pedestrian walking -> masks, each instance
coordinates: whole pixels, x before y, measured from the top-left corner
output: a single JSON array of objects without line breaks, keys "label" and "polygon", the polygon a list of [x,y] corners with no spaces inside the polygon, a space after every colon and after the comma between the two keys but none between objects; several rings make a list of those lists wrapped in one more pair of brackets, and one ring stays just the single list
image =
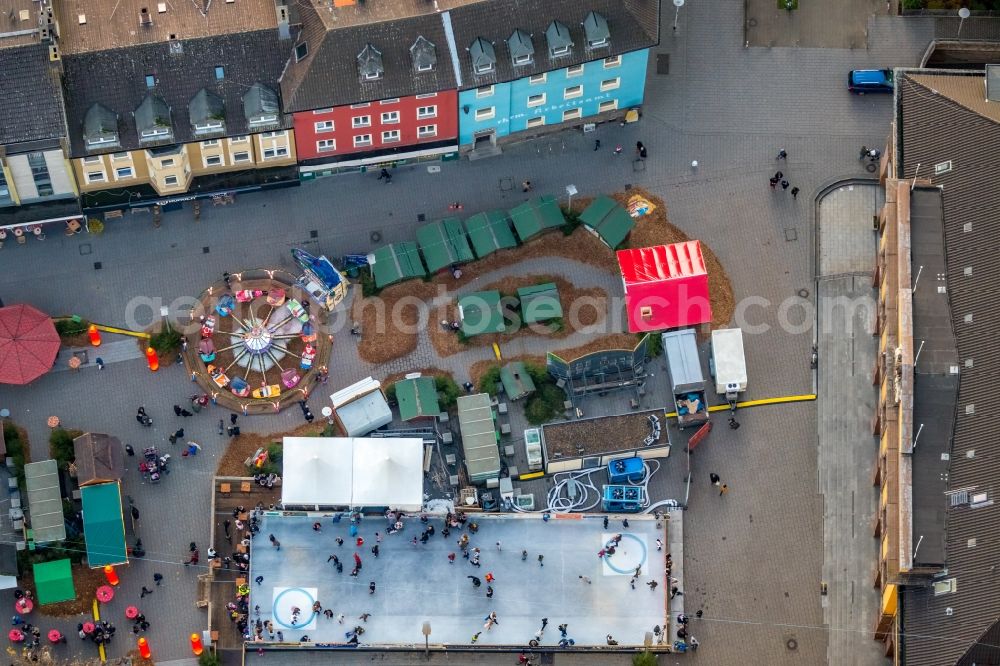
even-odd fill
[{"label": "pedestrian walking", "polygon": [[626,518],[621,522],[623,522],[623,526],[624,528],[628,528],[629,527],[629,523],[627,518]]},{"label": "pedestrian walking", "polygon": [[375,558],[378,558],[379,554],[379,545],[377,544],[371,548],[371,551]]},{"label": "pedestrian walking", "polygon": [[543,563],[544,555],[540,554],[539,554],[537,558],[538,562],[540,567],[545,565]]},{"label": "pedestrian walking", "polygon": [[161,582],[162,582],[163,578],[162,574],[158,573],[154,573],[153,575],[153,579],[156,586],[160,586]]},{"label": "pedestrian walking", "polygon": [[379,531],[375,533],[376,543],[379,544],[380,544],[382,540],[382,537]]},{"label": "pedestrian walking", "polygon": [[601,147],[601,143],[600,139],[595,139],[594,150],[594,151],[598,151]]},{"label": "pedestrian walking", "polygon": [[269,540],[272,545],[276,548],[276,550],[280,551],[280,541],[272,534],[269,535]]},{"label": "pedestrian walking", "polygon": [[264,579],[263,575],[259,575],[255,578],[255,582],[259,585],[262,584],[262,583]]},{"label": "pedestrian walking", "polygon": [[779,181],[778,179],[772,176],[769,180],[769,185],[772,190],[775,190],[777,185]]},{"label": "pedestrian walking", "polygon": [[141,590],[141,593],[140,598],[144,598],[147,594],[152,594],[154,590],[150,590],[144,586],[143,586]]},{"label": "pedestrian walking", "polygon": [[703,616],[703,611],[702,609],[700,609],[695,612],[696,618],[701,619]]},{"label": "pedestrian walking", "polygon": [[456,553],[452,552],[448,554],[447,558],[450,564],[454,564],[456,557]]},{"label": "pedestrian walking", "polygon": [[532,183],[530,181],[530,180],[526,180],[522,182],[522,190],[525,194],[533,189]]},{"label": "pedestrian walking", "polygon": [[342,547],[344,542],[343,538],[339,537],[335,537],[335,542],[337,543],[338,547]]},{"label": "pedestrian walking", "polygon": [[544,631],[547,626],[548,622],[548,618],[544,617],[541,621],[541,631]]},{"label": "pedestrian walking", "polygon": [[579,579],[589,585],[593,583],[590,577],[582,575],[579,575]]},{"label": "pedestrian walking", "polygon": [[565,638],[567,635],[567,630],[568,624],[564,623],[559,625],[558,624],[558,629],[562,637]]},{"label": "pedestrian walking", "polygon": [[688,623],[689,619],[684,613],[679,613],[677,616],[677,622],[680,624],[686,624]]},{"label": "pedestrian walking", "polygon": [[522,549],[521,558],[522,561],[526,561],[528,553],[527,550]]},{"label": "pedestrian walking", "polygon": [[476,632],[471,638],[471,643],[474,644],[477,642],[482,632],[480,631],[481,632]]},{"label": "pedestrian walking", "polygon": [[370,581],[369,586],[369,594],[372,595],[375,593],[376,589],[376,585],[375,581]]},{"label": "pedestrian walking", "polygon": [[864,160],[869,154],[869,149],[866,145],[862,145],[861,150],[860,148],[859,160]]},{"label": "pedestrian walking", "polygon": [[604,516],[603,521],[603,528],[606,529],[608,528],[609,520],[608,516]]},{"label": "pedestrian walking", "polygon": [[621,154],[623,150],[622,146],[621,145],[617,145],[613,152],[614,155],[617,156]]},{"label": "pedestrian walking", "polygon": [[779,150],[776,159],[781,160],[786,160],[787,158],[787,153],[784,148],[780,149]]},{"label": "pedestrian walking", "polygon": [[469,578],[472,582],[473,586],[477,588],[481,586],[481,581],[478,577],[470,575],[466,577]]},{"label": "pedestrian walking", "polygon": [[781,182],[781,186],[783,190],[787,190],[789,188],[790,184],[788,180],[783,179]]},{"label": "pedestrian walking", "polygon": [[333,561],[335,564],[339,563],[339,559],[336,554],[331,554],[328,558],[327,562]]},{"label": "pedestrian walking", "polygon": [[794,187],[791,189],[791,193],[793,197],[793,199],[796,199],[798,194],[800,190],[798,187]]},{"label": "pedestrian walking", "polygon": [[679,590],[679,588],[675,585],[671,587],[670,595],[670,599],[672,599],[676,597],[677,596],[683,596],[683,592]]},{"label": "pedestrian walking", "polygon": [[656,538],[655,542],[656,544],[656,550],[658,551],[662,551],[662,541],[660,538]]},{"label": "pedestrian walking", "polygon": [[180,406],[175,404],[173,407],[173,410],[176,416],[181,416],[182,411],[183,411],[181,407]]},{"label": "pedestrian walking", "polygon": [[360,557],[357,553],[353,554],[355,565],[357,569],[361,569],[362,565],[362,561]]},{"label": "pedestrian walking", "polygon": [[688,648],[695,652],[700,644],[698,640],[692,635],[688,638]]},{"label": "pedestrian walking", "polygon": [[494,590],[491,586],[487,586],[486,593],[486,597],[488,598],[492,598],[494,594]]},{"label": "pedestrian walking", "polygon": [[104,361],[101,357],[97,357],[95,360],[95,364],[96,364],[99,370],[103,370],[105,365]]},{"label": "pedestrian walking", "polygon": [[345,613],[340,613],[337,618],[339,624],[344,624],[345,617]]},{"label": "pedestrian walking", "polygon": [[498,540],[496,543],[496,547],[499,553],[502,550],[501,545],[501,541]]},{"label": "pedestrian walking", "polygon": [[873,148],[869,150],[869,158],[872,163],[878,160],[881,154],[878,149]]},{"label": "pedestrian walking", "polygon": [[360,618],[365,623],[367,623],[367,621],[371,616],[371,614],[366,612],[359,616],[359,620]]},{"label": "pedestrian walking", "polygon": [[783,180],[784,176],[783,172],[779,171],[777,171],[774,176],[774,178],[778,181]]},{"label": "pedestrian walking", "polygon": [[713,485],[718,486],[720,485],[721,481],[720,476],[716,473],[712,472],[714,473],[710,473],[710,480]]},{"label": "pedestrian walking", "polygon": [[322,527],[320,522],[314,522],[312,526],[313,531],[318,532],[320,532]]},{"label": "pedestrian walking", "polygon": [[486,578],[485,579],[487,583],[491,583],[495,581],[495,576],[491,573],[493,572],[487,572],[484,578]]},{"label": "pedestrian walking", "polygon": [[722,496],[728,493],[729,489],[727,484],[722,484],[721,488],[720,489],[720,496]]},{"label": "pedestrian walking", "polygon": [[647,586],[649,586],[651,590],[651,591],[655,591],[656,587],[658,586],[658,582],[654,580],[652,580],[647,582]]}]

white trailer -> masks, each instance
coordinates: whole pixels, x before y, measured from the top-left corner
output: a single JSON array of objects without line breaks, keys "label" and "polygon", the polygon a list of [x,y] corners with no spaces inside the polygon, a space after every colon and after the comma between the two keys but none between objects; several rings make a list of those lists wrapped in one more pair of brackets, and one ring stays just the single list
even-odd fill
[{"label": "white trailer", "polygon": [[746,390],[748,381],[744,351],[742,331],[738,328],[713,330],[711,340],[711,368],[717,393],[725,396],[728,401],[733,402],[737,399],[737,394]]}]

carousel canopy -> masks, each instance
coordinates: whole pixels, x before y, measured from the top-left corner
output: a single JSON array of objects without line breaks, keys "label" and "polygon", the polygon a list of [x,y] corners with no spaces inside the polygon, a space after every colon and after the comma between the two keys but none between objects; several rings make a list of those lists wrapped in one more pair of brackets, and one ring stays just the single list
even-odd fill
[{"label": "carousel canopy", "polygon": [[286,437],[283,442],[283,462],[282,503],[287,506],[386,507],[415,511],[421,509],[423,498],[423,441],[418,438],[342,438]]},{"label": "carousel canopy", "polygon": [[0,308],[0,383],[20,385],[27,384],[48,371],[53,365],[60,346],[60,339],[50,318],[38,310],[28,305],[21,304]]}]

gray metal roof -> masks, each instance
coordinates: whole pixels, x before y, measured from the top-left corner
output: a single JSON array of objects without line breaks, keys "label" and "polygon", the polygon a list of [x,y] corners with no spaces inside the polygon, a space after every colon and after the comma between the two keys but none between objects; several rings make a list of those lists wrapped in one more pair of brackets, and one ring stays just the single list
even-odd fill
[{"label": "gray metal roof", "polygon": [[564,24],[557,20],[553,20],[546,29],[545,34],[550,56],[558,56],[563,49],[571,50],[574,44],[568,28]]},{"label": "gray metal roof", "polygon": [[52,459],[26,464],[24,469],[25,473],[31,527],[35,541],[41,543],[61,541],[65,539],[66,535],[58,468],[57,462]]},{"label": "gray metal roof", "polygon": [[496,57],[495,50],[492,44],[481,37],[477,37],[468,48],[474,73],[486,73],[495,71],[496,65]]},{"label": "gray metal roof", "polygon": [[429,68],[433,68],[437,63],[436,46],[421,35],[416,40],[410,48],[414,68],[418,71],[425,71]]},{"label": "gray metal roof", "polygon": [[610,34],[607,21],[602,15],[594,11],[590,11],[587,15],[583,23],[588,48],[598,48],[608,46],[610,39]]},{"label": "gray metal roof", "polygon": [[384,68],[381,52],[368,42],[357,57],[359,76],[366,80],[380,78],[384,73]]},{"label": "gray metal roof", "polygon": [[489,394],[481,393],[472,395],[460,396],[457,400],[458,415],[466,467],[471,481],[475,483],[499,476],[500,461],[491,401]]},{"label": "gray metal roof", "polygon": [[525,62],[520,63],[525,64],[530,61],[534,54],[534,48],[531,36],[527,33],[520,29],[516,29],[507,41],[507,45],[514,65],[519,64],[519,60],[529,59]]}]

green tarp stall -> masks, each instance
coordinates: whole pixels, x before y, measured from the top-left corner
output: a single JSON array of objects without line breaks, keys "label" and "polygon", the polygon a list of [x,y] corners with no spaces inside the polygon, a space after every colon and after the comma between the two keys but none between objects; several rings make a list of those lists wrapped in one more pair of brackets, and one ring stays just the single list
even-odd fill
[{"label": "green tarp stall", "polygon": [[501,296],[498,290],[478,292],[461,297],[458,302],[461,331],[468,337],[491,333],[500,333],[505,331],[505,323],[500,302]]},{"label": "green tarp stall", "polygon": [[25,472],[32,540],[37,543],[47,543],[61,541],[66,538],[66,533],[57,461],[52,459],[26,464],[24,468]]},{"label": "green tarp stall", "polygon": [[416,232],[416,237],[427,268],[431,274],[452,265],[471,261],[475,258],[469,244],[462,222],[457,218],[447,218],[419,227]]},{"label": "green tarp stall", "polygon": [[125,531],[119,482],[114,482],[83,487],[81,491],[82,510],[87,557],[90,568],[102,567],[109,564],[115,565],[127,562]]},{"label": "green tarp stall", "polygon": [[545,283],[517,289],[517,296],[520,302],[520,307],[522,315],[522,320],[525,324],[529,324],[563,317],[561,305],[559,298],[557,287],[554,283]]},{"label": "green tarp stall", "polygon": [[621,205],[611,198],[606,196],[599,196],[580,215],[580,222],[588,227],[606,244],[612,249],[616,249],[625,239],[635,224],[635,221]]},{"label": "green tarp stall", "polygon": [[438,417],[440,410],[434,377],[416,377],[400,380],[395,385],[396,397],[400,413],[401,420],[408,421],[423,417]]},{"label": "green tarp stall", "polygon": [[503,366],[500,371],[500,379],[505,392],[510,400],[514,401],[531,394],[536,390],[534,383],[523,362],[519,361],[515,361]]},{"label": "green tarp stall", "polygon": [[464,224],[477,258],[483,258],[500,249],[507,249],[516,247],[518,243],[510,226],[507,215],[502,209],[479,213],[465,220]]},{"label": "green tarp stall", "polygon": [[470,483],[479,483],[491,478],[499,478],[500,463],[497,433],[495,427],[491,401],[489,394],[481,393],[472,395],[460,396],[457,400],[458,416],[465,460]]},{"label": "green tarp stall", "polygon": [[518,237],[523,242],[544,231],[561,227],[565,222],[557,201],[554,197],[546,195],[528,201],[510,210],[510,216]]},{"label": "green tarp stall", "polygon": [[43,605],[76,599],[76,594],[72,576],[70,558],[33,564],[33,575],[39,604]]},{"label": "green tarp stall", "polygon": [[374,255],[375,262],[372,266],[373,273],[376,285],[379,288],[412,278],[424,277],[426,273],[416,244],[408,241],[383,246],[375,250]]}]

